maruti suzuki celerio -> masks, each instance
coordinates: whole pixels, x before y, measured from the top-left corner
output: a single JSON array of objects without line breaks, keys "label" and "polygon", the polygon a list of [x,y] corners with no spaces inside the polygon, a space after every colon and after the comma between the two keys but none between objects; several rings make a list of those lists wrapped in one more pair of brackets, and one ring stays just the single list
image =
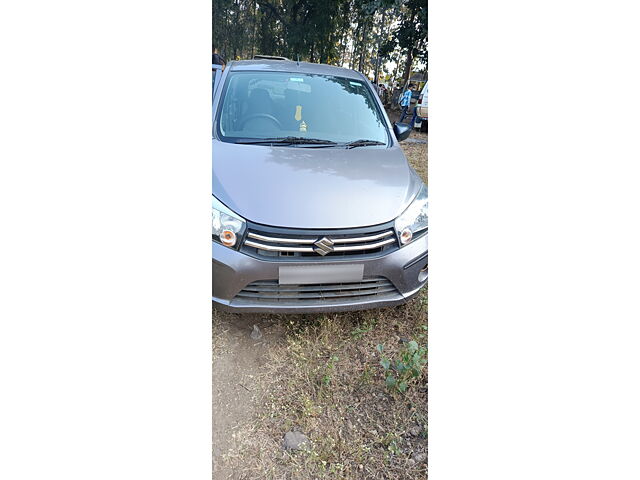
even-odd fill
[{"label": "maruti suzuki celerio", "polygon": [[262,59],[229,63],[213,87],[213,171],[212,224],[213,300],[216,307],[230,311],[292,313],[357,310],[401,304],[416,294],[427,283],[428,243],[427,188],[407,161],[398,143],[411,133],[411,125],[391,124],[367,77],[352,70],[332,66],[282,60]]}]

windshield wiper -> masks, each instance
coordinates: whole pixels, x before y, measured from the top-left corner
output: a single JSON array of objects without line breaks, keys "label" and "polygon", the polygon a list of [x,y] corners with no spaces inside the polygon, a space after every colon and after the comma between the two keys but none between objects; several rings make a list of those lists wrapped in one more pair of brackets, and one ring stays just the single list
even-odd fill
[{"label": "windshield wiper", "polygon": [[359,140],[354,141],[344,144],[348,148],[353,148],[366,146],[385,145],[387,145],[383,142],[373,140],[361,139]]},{"label": "windshield wiper", "polygon": [[243,138],[239,139],[234,143],[243,144],[264,144],[287,145],[336,145],[337,143],[329,140],[301,137],[290,136],[286,137],[262,138]]}]

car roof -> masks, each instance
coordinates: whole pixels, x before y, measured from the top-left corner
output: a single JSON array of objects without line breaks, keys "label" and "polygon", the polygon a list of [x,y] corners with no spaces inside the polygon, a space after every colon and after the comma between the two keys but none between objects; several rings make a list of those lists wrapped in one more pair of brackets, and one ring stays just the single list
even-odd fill
[{"label": "car roof", "polygon": [[345,68],[330,65],[305,62],[299,62],[284,60],[255,59],[255,60],[232,61],[228,65],[229,71],[269,71],[284,72],[327,75],[363,80],[363,75],[353,70]]}]

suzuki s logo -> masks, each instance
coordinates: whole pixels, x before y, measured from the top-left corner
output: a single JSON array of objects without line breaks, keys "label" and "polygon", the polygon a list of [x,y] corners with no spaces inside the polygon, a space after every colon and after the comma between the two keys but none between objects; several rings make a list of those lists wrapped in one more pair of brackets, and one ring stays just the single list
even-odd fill
[{"label": "suzuki s logo", "polygon": [[314,251],[320,255],[324,256],[334,251],[334,243],[330,238],[324,237],[314,243]]}]

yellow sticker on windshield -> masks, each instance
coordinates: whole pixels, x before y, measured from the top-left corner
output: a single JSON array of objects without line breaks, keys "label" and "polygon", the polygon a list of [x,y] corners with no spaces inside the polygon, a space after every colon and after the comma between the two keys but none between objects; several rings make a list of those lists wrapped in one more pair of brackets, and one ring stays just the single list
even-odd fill
[{"label": "yellow sticker on windshield", "polygon": [[295,116],[294,117],[296,121],[300,121],[302,118],[302,107],[301,105],[297,105],[296,108]]}]

